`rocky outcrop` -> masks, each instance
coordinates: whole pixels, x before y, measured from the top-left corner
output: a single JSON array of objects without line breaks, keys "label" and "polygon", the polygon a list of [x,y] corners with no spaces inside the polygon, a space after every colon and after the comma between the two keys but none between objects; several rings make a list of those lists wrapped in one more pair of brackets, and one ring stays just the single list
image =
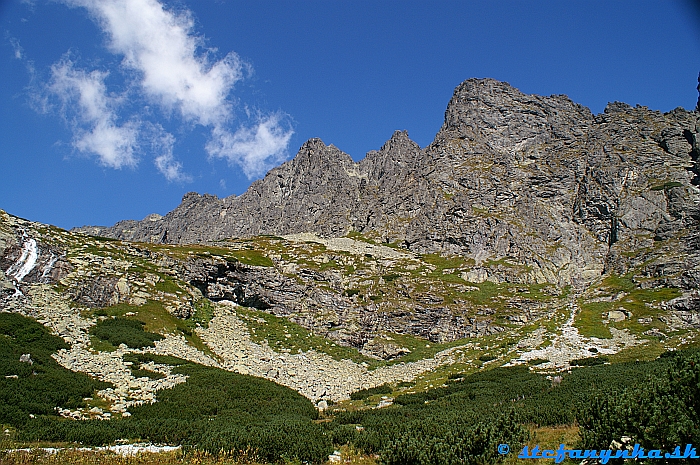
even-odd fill
[{"label": "rocky outcrop", "polygon": [[31,283],[55,283],[70,273],[72,267],[65,257],[65,251],[59,246],[45,242],[39,237],[33,237],[24,230],[21,226],[15,229],[7,227],[16,222],[11,216],[7,215],[2,224],[8,229],[0,229],[0,300],[9,296],[22,293],[22,286]]},{"label": "rocky outcrop", "polygon": [[[56,230],[0,212],[0,226],[7,245],[3,250],[6,291],[0,295],[0,308],[32,313],[32,302],[39,298],[32,294],[32,286],[53,285],[60,296],[90,314],[105,316],[115,311],[134,317],[143,308],[157,312],[164,310],[181,319],[191,319],[206,324],[206,313],[195,315],[205,298],[212,302],[225,301],[270,313],[297,323],[313,333],[340,345],[353,347],[374,358],[394,358],[403,353],[401,346],[394,347],[385,340],[392,333],[420,337],[433,342],[444,342],[496,333],[504,329],[498,315],[476,314],[471,301],[445,301],[440,292],[468,292],[479,288],[455,284],[453,291],[441,281],[442,272],[436,277],[429,275],[435,268],[414,255],[394,248],[349,238],[326,239],[306,234],[263,240],[262,250],[251,250],[253,241],[219,243],[216,247],[163,247],[109,240]],[[511,312],[510,318],[522,318],[546,312],[555,302],[529,304]],[[266,266],[245,264],[237,258],[251,252]],[[171,322],[172,328],[191,336],[191,328]],[[386,280],[405,279],[405,284],[388,286]],[[67,317],[66,324],[81,326]],[[86,343],[75,339],[71,343]]]},{"label": "rocky outcrop", "polygon": [[[504,329],[487,320],[455,314],[450,308],[424,305],[415,303],[409,307],[392,304],[358,305],[353,299],[342,293],[344,286],[340,275],[331,271],[320,272],[307,269],[296,269],[296,278],[287,276],[274,267],[257,267],[215,258],[198,258],[183,264],[180,277],[199,289],[203,296],[213,301],[232,302],[242,306],[264,310],[277,316],[286,318],[310,330],[315,334],[331,339],[343,345],[361,349],[368,355],[380,358],[392,358],[403,352],[400,347],[392,348],[374,339],[378,334],[387,333],[411,334],[435,342],[442,342],[497,333]],[[426,304],[435,303],[426,298]]]}]

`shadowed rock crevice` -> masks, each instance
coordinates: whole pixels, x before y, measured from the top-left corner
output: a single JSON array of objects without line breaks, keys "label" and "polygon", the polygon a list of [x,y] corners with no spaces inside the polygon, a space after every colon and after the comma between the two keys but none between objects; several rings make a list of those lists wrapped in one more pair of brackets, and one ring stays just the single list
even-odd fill
[{"label": "shadowed rock crevice", "polygon": [[203,296],[213,301],[229,300],[243,306],[264,310],[271,308],[270,302],[263,296],[255,292],[250,285],[252,281],[260,278],[259,273],[254,268],[250,268],[234,262],[228,262],[200,259],[188,262],[185,266],[185,279],[192,285],[201,291]]}]

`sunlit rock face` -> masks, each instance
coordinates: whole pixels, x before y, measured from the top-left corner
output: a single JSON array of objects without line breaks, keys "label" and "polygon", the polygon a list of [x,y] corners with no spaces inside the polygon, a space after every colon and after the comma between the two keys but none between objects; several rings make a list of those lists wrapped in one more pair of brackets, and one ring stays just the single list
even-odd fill
[{"label": "sunlit rock face", "polygon": [[83,230],[120,239],[170,243],[190,243],[262,234],[316,233],[325,237],[341,237],[352,231],[419,253],[456,254],[475,261],[478,280],[584,285],[609,270],[621,273],[671,248],[681,254],[665,267],[647,271],[651,278],[670,279],[686,287],[697,283],[695,250],[700,214],[697,113],[677,109],[666,114],[617,102],[611,104],[598,116],[561,94],[547,97],[524,94],[508,84],[490,79],[469,79],[457,87],[445,113],[445,121],[432,144],[422,149],[399,130],[380,148],[357,163],[339,149],[314,138],[306,142],[295,157],[252,184],[242,196],[220,199],[212,195],[187,194],[179,207],[163,217],[150,216],[142,221],[123,221],[110,228],[87,228]]}]

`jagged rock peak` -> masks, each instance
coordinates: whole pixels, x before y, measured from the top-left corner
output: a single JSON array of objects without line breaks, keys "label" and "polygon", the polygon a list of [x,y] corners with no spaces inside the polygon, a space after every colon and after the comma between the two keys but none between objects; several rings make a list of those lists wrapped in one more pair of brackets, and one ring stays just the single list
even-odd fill
[{"label": "jagged rock peak", "polygon": [[502,105],[509,103],[516,104],[536,100],[555,100],[579,106],[573,102],[568,96],[563,94],[546,96],[542,96],[534,94],[526,94],[504,81],[500,81],[490,78],[473,78],[464,81],[456,87],[451,100],[448,106],[448,112],[451,106],[459,102],[465,102],[469,101],[495,104]]},{"label": "jagged rock peak", "polygon": [[215,195],[204,193],[206,194],[200,194],[196,192],[192,191],[185,194],[182,199],[182,203],[185,204],[198,202],[205,201],[216,201],[220,199]]},{"label": "jagged rock peak", "polygon": [[401,131],[397,130],[393,134],[391,138],[383,145],[379,151],[371,151],[367,153],[365,158],[359,163],[363,170],[366,170],[370,178],[378,179],[388,174],[391,175],[396,175],[397,166],[412,164],[419,155],[421,151],[420,146],[409,138],[407,131]]},{"label": "jagged rock peak", "polygon": [[472,78],[464,81],[455,88],[454,95],[455,96],[459,95],[465,97],[471,96],[475,98],[488,95],[522,93],[507,82],[503,81],[499,81],[491,78]]},{"label": "jagged rock peak", "polygon": [[614,102],[609,102],[606,106],[604,110],[604,114],[619,113],[625,113],[632,110],[632,106],[628,104],[623,102],[616,101]]},{"label": "jagged rock peak", "polygon": [[303,162],[316,163],[323,165],[352,162],[352,158],[346,153],[342,151],[333,145],[327,145],[319,138],[311,138],[304,143],[300,148],[296,156],[290,161],[293,163]]},{"label": "jagged rock peak", "polygon": [[447,117],[467,109],[477,109],[483,112],[498,108],[517,107],[524,103],[529,102],[540,96],[530,96],[523,93],[506,82],[499,81],[488,78],[484,79],[470,79],[463,82],[455,88],[453,95],[446,109],[446,122],[449,121]]},{"label": "jagged rock peak", "polygon": [[157,213],[151,213],[144,218],[144,221],[149,221],[153,222],[162,220],[163,216]]},{"label": "jagged rock peak", "polygon": [[319,138],[310,138],[301,146],[299,152],[312,152],[318,150],[323,150],[329,147]]},{"label": "jagged rock peak", "polygon": [[569,139],[583,135],[580,129],[588,126],[593,121],[593,116],[589,109],[572,101],[565,95],[555,95],[547,97],[525,94],[507,83],[489,79],[470,79],[457,86],[445,112],[445,121],[436,140],[461,139],[486,143],[492,148],[499,150],[506,150],[526,141],[534,142],[535,138],[540,143],[552,139]]},{"label": "jagged rock peak", "polygon": [[395,148],[415,147],[419,149],[421,148],[415,142],[411,140],[406,130],[401,131],[397,129],[392,135],[390,139],[381,147],[380,152],[386,152],[390,151]]}]

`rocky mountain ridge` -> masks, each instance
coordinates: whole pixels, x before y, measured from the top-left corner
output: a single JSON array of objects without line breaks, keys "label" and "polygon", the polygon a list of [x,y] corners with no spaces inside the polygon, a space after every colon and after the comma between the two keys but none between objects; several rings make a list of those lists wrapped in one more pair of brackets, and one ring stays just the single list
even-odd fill
[{"label": "rocky mountain ridge", "polygon": [[700,166],[698,140],[698,114],[678,108],[667,114],[614,102],[600,116],[562,95],[546,97],[524,94],[506,83],[488,79],[469,79],[457,87],[445,113],[445,121],[432,144],[423,149],[409,139],[407,133],[397,131],[384,146],[356,163],[339,149],[314,138],[304,143],[295,158],[272,170],[240,196],[223,198],[193,193],[185,195],[180,206],[163,217],[154,214],[141,221],[123,221],[110,228],[85,226],[81,231],[126,240],[184,244],[268,234],[315,233],[323,237],[341,237],[353,231],[412,252],[456,255],[475,261],[472,280],[585,286],[610,269],[621,275],[640,264],[635,251],[662,248],[667,243],[677,244],[685,269],[657,276],[659,269],[642,271],[649,276],[685,282],[688,289],[698,285],[698,249],[692,246],[700,225]]}]

